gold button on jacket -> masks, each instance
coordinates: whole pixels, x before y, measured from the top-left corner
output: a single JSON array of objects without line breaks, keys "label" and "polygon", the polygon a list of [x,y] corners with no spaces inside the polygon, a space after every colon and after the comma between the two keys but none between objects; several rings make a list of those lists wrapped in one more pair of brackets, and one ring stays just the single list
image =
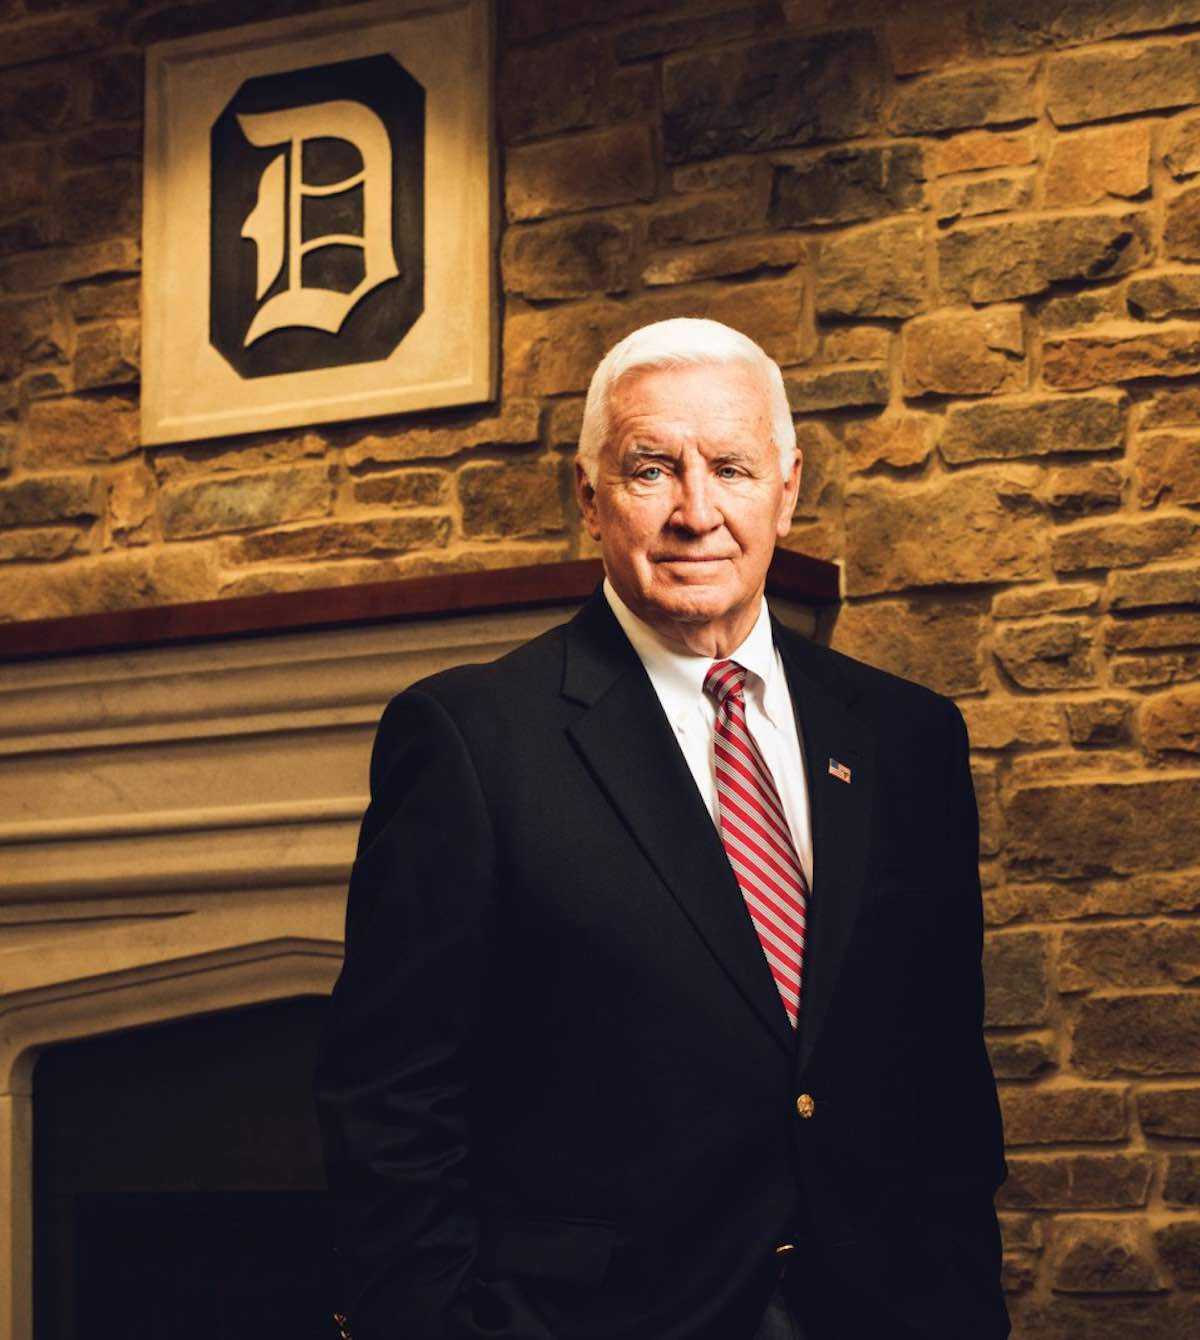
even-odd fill
[{"label": "gold button on jacket", "polygon": [[809,1119],[814,1115],[815,1109],[815,1101],[811,1095],[807,1093],[801,1093],[796,1100],[796,1109],[800,1117],[804,1119]]}]

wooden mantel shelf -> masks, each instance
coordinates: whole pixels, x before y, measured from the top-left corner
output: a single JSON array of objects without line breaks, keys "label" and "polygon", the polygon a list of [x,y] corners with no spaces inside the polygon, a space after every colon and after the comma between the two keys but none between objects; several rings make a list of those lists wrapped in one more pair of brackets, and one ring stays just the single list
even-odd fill
[{"label": "wooden mantel shelf", "polygon": [[[307,591],[282,593],[0,624],[0,661],[130,649],[226,638],[396,622],[430,617],[575,603],[586,598],[602,579],[602,565],[597,558],[558,563],[449,574]],[[838,569],[833,563],[778,549],[768,572],[767,593],[802,603],[827,604],[839,599]]]}]

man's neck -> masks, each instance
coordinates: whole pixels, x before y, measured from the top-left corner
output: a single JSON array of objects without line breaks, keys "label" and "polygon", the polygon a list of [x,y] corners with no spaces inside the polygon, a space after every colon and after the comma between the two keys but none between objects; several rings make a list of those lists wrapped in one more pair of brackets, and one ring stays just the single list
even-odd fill
[{"label": "man's neck", "polygon": [[755,600],[726,619],[707,622],[695,622],[649,617],[631,606],[617,593],[610,580],[605,578],[605,591],[611,606],[620,608],[630,618],[634,620],[665,649],[677,655],[719,660],[733,655],[751,634],[761,614],[764,600],[761,591]]}]

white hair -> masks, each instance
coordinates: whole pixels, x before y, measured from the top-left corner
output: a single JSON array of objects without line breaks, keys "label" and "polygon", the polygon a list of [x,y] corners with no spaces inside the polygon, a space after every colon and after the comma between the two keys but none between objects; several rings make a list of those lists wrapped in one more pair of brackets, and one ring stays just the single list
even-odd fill
[{"label": "white hair", "polygon": [[773,442],[778,452],[781,471],[786,480],[792,468],[796,446],[795,430],[780,368],[757,343],[738,331],[712,319],[680,317],[655,322],[633,331],[608,351],[595,370],[589,386],[579,440],[577,457],[589,481],[594,483],[599,457],[610,430],[610,401],[614,389],[623,378],[637,371],[740,363],[759,371],[769,400]]}]

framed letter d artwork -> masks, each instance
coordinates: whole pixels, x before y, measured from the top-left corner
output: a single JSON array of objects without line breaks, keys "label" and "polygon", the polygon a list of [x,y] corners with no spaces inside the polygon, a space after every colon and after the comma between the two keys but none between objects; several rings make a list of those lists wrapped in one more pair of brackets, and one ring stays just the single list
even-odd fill
[{"label": "framed letter d artwork", "polygon": [[150,445],[479,402],[494,395],[496,322],[492,254],[495,202],[491,93],[491,37],[489,0],[389,0],[163,43],[148,50],[144,245],[142,438]]}]

